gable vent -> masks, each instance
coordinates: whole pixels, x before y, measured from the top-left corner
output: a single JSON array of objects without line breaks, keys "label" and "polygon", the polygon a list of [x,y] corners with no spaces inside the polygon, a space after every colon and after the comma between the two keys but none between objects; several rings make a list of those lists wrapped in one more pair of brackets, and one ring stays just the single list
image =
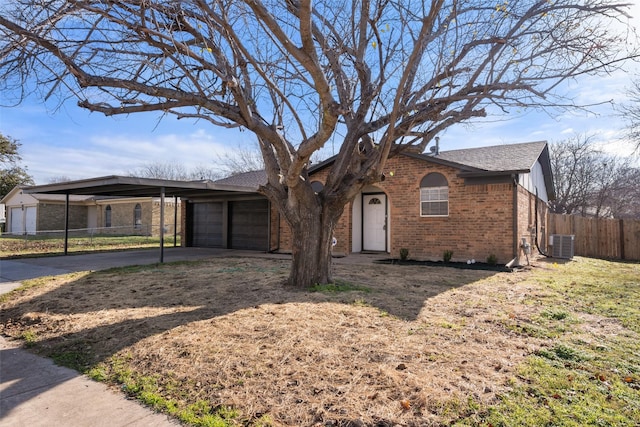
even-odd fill
[{"label": "gable vent", "polygon": [[552,257],[557,258],[572,259],[574,255],[574,235],[550,235],[550,244],[552,247]]}]

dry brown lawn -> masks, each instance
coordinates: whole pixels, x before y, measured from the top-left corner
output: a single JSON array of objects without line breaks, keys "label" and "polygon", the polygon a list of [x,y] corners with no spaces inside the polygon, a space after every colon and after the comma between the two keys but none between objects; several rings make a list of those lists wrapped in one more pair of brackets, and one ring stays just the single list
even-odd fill
[{"label": "dry brown lawn", "polygon": [[[119,270],[53,278],[15,295],[0,306],[0,334],[25,338],[41,353],[51,355],[77,355],[87,367],[101,366],[108,373],[114,363],[139,376],[153,378],[158,384],[158,393],[185,406],[201,400],[238,409],[243,420],[269,420],[272,425],[430,425],[450,422],[469,401],[491,404],[507,388],[508,380],[516,375],[515,367],[539,345],[534,337],[518,335],[504,325],[537,309],[526,303],[527,297],[544,291],[527,280],[532,272],[497,273],[440,267],[334,264],[335,277],[360,289],[337,292],[310,292],[283,287],[289,264],[283,260],[219,258],[201,262]],[[533,269],[550,268],[542,262]]]}]

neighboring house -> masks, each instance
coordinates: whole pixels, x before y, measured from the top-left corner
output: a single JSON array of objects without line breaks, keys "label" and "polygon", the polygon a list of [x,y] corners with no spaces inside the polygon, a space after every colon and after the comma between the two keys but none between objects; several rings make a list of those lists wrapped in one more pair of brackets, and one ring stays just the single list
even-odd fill
[{"label": "neighboring house", "polygon": [[[541,248],[545,249],[548,201],[554,197],[548,147],[545,141],[439,152],[429,155],[406,152],[387,160],[384,181],[364,189],[347,207],[336,228],[334,254],[369,252],[389,253],[397,258],[401,248],[409,249],[409,258],[442,260],[444,251],[453,251],[453,260],[485,260],[492,254],[499,262],[506,263],[521,255],[522,238],[533,247],[536,240]],[[183,244],[190,246],[204,246],[286,252],[291,251],[291,234],[288,226],[267,199],[257,193],[212,193],[206,196],[191,197],[183,203],[184,233]],[[267,182],[264,170],[237,175],[216,181],[212,184],[254,188]],[[331,159],[310,168],[310,176],[320,190],[332,164]]]},{"label": "neighboring house", "polygon": [[[102,234],[137,234],[158,236],[160,232],[160,198],[143,197],[135,198],[97,198],[95,203],[96,223]],[[177,199],[177,207],[173,198],[165,199],[164,228],[166,234],[174,234],[174,214],[177,214],[178,234],[180,223],[180,199]]]},{"label": "neighboring house", "polygon": [[3,232],[5,228],[6,218],[6,209],[5,205],[0,203],[0,232]]},{"label": "neighboring house", "polygon": [[[150,197],[128,198],[99,197],[88,195],[69,195],[69,230],[78,230],[83,233],[159,235],[160,199]],[[29,193],[23,192],[23,187],[18,186],[9,192],[1,201],[6,207],[7,216],[5,233],[14,235],[35,234],[46,232],[59,232],[65,229],[65,210],[66,196],[61,194]],[[165,201],[165,229],[172,233],[174,222],[174,199]],[[178,222],[180,213],[178,208]]]}]

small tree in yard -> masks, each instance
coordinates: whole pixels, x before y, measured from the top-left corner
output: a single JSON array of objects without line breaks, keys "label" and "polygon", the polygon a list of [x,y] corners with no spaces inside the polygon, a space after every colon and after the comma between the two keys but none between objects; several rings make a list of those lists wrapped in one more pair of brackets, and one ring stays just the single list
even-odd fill
[{"label": "small tree in yard", "polygon": [[16,140],[8,136],[0,135],[0,199],[7,195],[13,188],[19,185],[33,185],[34,181],[25,168],[20,165],[21,157],[19,153],[19,148],[21,144]]},{"label": "small tree in yard", "polygon": [[[292,229],[293,255],[289,284],[302,287],[331,281],[331,244],[334,228],[346,205],[366,186],[380,181],[387,159],[407,149],[422,151],[437,134],[452,125],[489,114],[492,106],[502,109],[534,107],[570,107],[573,103],[553,93],[564,80],[588,73],[609,72],[637,53],[624,49],[636,43],[626,24],[628,5],[605,0],[501,1],[492,4],[482,0],[424,1],[245,0],[111,0],[53,1],[16,0],[0,5],[0,75],[4,90],[15,89],[18,97],[25,96],[23,81],[37,81],[37,93],[75,95],[81,107],[109,115],[156,111],[182,118],[206,120],[217,127],[240,127],[256,134],[269,182],[258,190],[272,201]],[[322,191],[315,193],[308,177],[309,159],[329,142],[340,147]]]}]

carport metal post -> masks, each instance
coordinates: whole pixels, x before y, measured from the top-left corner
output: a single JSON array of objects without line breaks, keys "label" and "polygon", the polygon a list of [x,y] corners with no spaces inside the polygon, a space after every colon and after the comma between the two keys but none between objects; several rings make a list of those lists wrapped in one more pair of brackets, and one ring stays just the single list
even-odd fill
[{"label": "carport metal post", "polygon": [[177,203],[177,195],[174,195],[174,247],[178,246],[177,245],[177,214],[178,210]]},{"label": "carport metal post", "polygon": [[64,255],[68,255],[68,247],[69,215],[69,204],[70,196],[68,191],[66,194],[65,192],[65,220],[64,241]]},{"label": "carport metal post", "polygon": [[160,203],[160,258],[159,262],[162,263],[164,262],[164,224],[165,214],[164,210],[165,206],[165,188],[161,186]]}]

